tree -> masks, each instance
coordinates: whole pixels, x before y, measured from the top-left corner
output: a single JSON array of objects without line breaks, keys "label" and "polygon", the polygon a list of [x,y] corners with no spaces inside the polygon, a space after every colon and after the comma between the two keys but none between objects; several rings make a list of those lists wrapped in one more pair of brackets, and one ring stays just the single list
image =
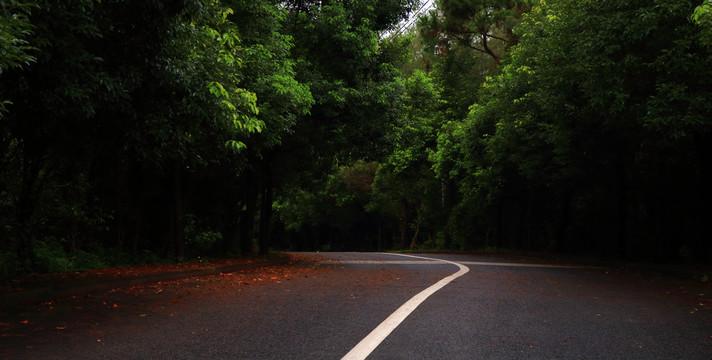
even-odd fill
[{"label": "tree", "polygon": [[[436,145],[437,133],[443,122],[442,109],[444,104],[440,96],[440,91],[429,77],[417,69],[405,83],[405,95],[402,101],[403,115],[395,131],[393,147],[390,153],[379,167],[375,178],[373,199],[369,204],[368,209],[386,218],[398,219],[400,236],[399,248],[416,246],[419,234],[423,228],[431,239],[438,229],[437,223],[442,220],[441,184],[432,171],[429,155],[433,153]],[[409,228],[412,224],[414,235],[408,239]]]},{"label": "tree", "polygon": [[392,105],[398,102],[402,94],[398,73],[393,64],[397,58],[393,48],[379,45],[379,34],[397,24],[415,5],[415,1],[399,0],[379,1],[364,0],[360,1],[291,1],[286,4],[289,10],[286,22],[286,32],[294,38],[293,54],[296,59],[297,80],[309,86],[315,102],[308,114],[300,118],[292,134],[274,152],[275,166],[279,168],[285,181],[275,193],[282,214],[290,213],[287,206],[303,203],[304,192],[310,193],[309,199],[319,199],[329,177],[342,166],[350,166],[360,159],[368,163],[382,159],[387,153],[392,131],[400,115],[400,109]]},{"label": "tree", "polygon": [[[35,49],[27,40],[32,31],[32,26],[29,21],[28,17],[36,3],[29,1],[14,1],[3,2],[0,8],[0,48],[4,49],[0,57],[0,75],[7,70],[20,67],[27,66],[36,59],[29,53]],[[6,107],[10,102],[0,98],[0,119],[7,110]]]},{"label": "tree", "polygon": [[704,3],[695,8],[691,18],[694,23],[698,25],[701,29],[699,39],[704,46],[711,47],[712,45],[712,3],[709,1],[704,1]]},{"label": "tree", "polygon": [[[275,155],[286,136],[292,133],[300,117],[307,115],[314,101],[308,86],[296,81],[295,61],[289,56],[293,46],[292,37],[281,33],[281,29],[286,18],[286,11],[280,8],[277,1],[234,1],[232,5],[236,10],[233,16],[233,20],[242,35],[243,57],[243,66],[251,70],[245,73],[242,84],[256,93],[260,110],[258,118],[264,125],[263,131],[248,141],[245,155],[248,161],[245,171],[241,176],[244,192],[241,199],[244,203],[245,211],[241,213],[240,246],[241,253],[250,253],[254,236],[255,218],[259,212],[259,252],[266,256],[270,243],[270,231],[272,224],[273,187],[281,177],[273,174]],[[261,203],[258,209],[258,199]]]},{"label": "tree", "polygon": [[[441,97],[445,101],[443,126],[438,131],[438,144],[429,157],[436,175],[442,181],[441,196],[444,215],[439,226],[447,246],[467,247],[476,231],[471,226],[475,221],[470,218],[462,218],[476,206],[467,201],[467,197],[463,197],[458,189],[463,178],[467,173],[464,169],[464,158],[460,152],[466,139],[463,136],[464,121],[472,104],[478,102],[481,87],[486,78],[497,73],[499,66],[486,51],[473,51],[472,43],[452,40],[446,33],[437,33],[438,27],[442,30],[445,23],[459,21],[472,23],[473,19],[467,20],[464,13],[447,12],[439,8],[427,16],[421,17],[418,22],[417,31],[419,42],[423,48],[422,52],[426,53],[431,76],[441,90]],[[514,39],[509,45],[496,49],[497,56],[503,56],[514,43]],[[518,21],[510,21],[509,26],[515,26]],[[442,6],[455,6],[452,4],[438,4]],[[498,31],[494,26],[490,31]]]},{"label": "tree", "polygon": [[513,29],[519,23],[521,16],[529,10],[534,1],[527,0],[518,1],[438,0],[436,11],[431,11],[428,16],[419,18],[419,26],[424,37],[429,37],[435,40],[436,51],[446,55],[453,43],[458,43],[475,51],[488,55],[495,63],[499,64],[505,50],[518,42],[518,37]]},{"label": "tree", "polygon": [[[480,103],[472,109],[464,137],[467,176],[463,180],[464,197],[470,197],[471,202],[484,204],[484,211],[478,214],[496,234],[497,245],[529,247],[609,254],[664,257],[686,247],[709,249],[701,240],[704,231],[695,219],[705,213],[694,194],[709,194],[698,183],[706,168],[699,161],[710,153],[704,141],[709,130],[710,107],[702,99],[710,94],[703,84],[708,81],[710,73],[707,62],[690,59],[709,59],[708,50],[697,45],[697,31],[688,20],[695,4],[669,1],[631,3],[554,1],[538,4],[519,29],[521,37],[500,75],[489,80],[480,96]],[[672,234],[675,228],[687,234],[682,244],[662,234]],[[687,198],[686,206],[678,201]]]},{"label": "tree", "polygon": [[262,129],[253,93],[241,88],[240,49],[235,26],[226,19],[231,10],[214,1],[194,1],[182,3],[133,1],[117,2],[70,1],[61,3],[40,2],[27,19],[34,29],[27,41],[37,48],[36,62],[26,68],[4,72],[0,84],[0,96],[13,102],[13,106],[3,119],[3,166],[0,170],[3,185],[1,214],[5,241],[1,249],[27,269],[46,271],[61,254],[70,253],[64,263],[69,265],[82,249],[116,248],[137,254],[143,249],[184,257],[186,240],[184,236],[186,210],[190,205],[189,185],[202,175],[196,171],[220,161],[224,166],[235,166],[233,150],[239,150],[248,134]]},{"label": "tree", "polygon": [[[23,267],[36,265],[35,246],[41,241],[40,232],[56,232],[57,221],[48,221],[53,218],[57,209],[68,209],[64,207],[51,208],[52,203],[59,198],[70,195],[83,186],[70,180],[77,169],[79,156],[86,153],[88,144],[94,143],[85,125],[110,92],[98,84],[115,84],[114,79],[98,71],[99,63],[88,48],[87,42],[98,35],[96,23],[89,13],[92,4],[78,2],[63,4],[50,4],[43,2],[27,18],[34,28],[32,34],[25,40],[37,48],[36,62],[26,68],[17,68],[3,73],[0,91],[3,99],[8,99],[14,104],[3,120],[3,133],[8,135],[10,146],[4,148],[3,184],[7,184],[2,191],[4,228],[10,229],[4,249],[16,254]],[[57,187],[68,182],[75,186]]]}]

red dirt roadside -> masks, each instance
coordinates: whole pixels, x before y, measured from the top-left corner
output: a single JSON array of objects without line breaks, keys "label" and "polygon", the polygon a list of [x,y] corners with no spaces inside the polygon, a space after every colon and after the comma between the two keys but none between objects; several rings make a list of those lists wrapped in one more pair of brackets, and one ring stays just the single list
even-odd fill
[{"label": "red dirt roadside", "polygon": [[196,261],[180,264],[156,264],[132,267],[118,268],[108,268],[76,272],[68,272],[45,274],[35,274],[12,279],[10,283],[0,288],[0,314],[10,311],[14,308],[40,303],[48,300],[70,296],[77,296],[119,288],[141,285],[159,281],[168,281],[198,276],[203,276],[236,271],[273,265],[284,264],[290,261],[288,256],[280,254],[276,254],[266,257],[258,257],[227,259],[204,261]]},{"label": "red dirt roadside", "polygon": [[[19,299],[24,295],[36,293],[40,289],[53,288],[52,282],[57,281],[56,288],[70,290],[75,294],[64,296],[52,296],[37,302],[29,302],[7,307],[0,307],[0,359],[11,358],[7,354],[23,349],[30,349],[57,338],[69,340],[77,337],[96,336],[99,342],[111,328],[129,318],[136,318],[151,321],[172,317],[200,306],[208,300],[216,298],[232,299],[239,294],[265,284],[285,282],[298,278],[310,276],[319,269],[313,266],[316,260],[297,254],[277,254],[264,258],[246,258],[172,265],[163,264],[116,269],[104,269],[73,273],[35,275],[16,280],[15,285],[23,284],[29,287],[5,289],[0,301],[6,302],[5,295],[12,295]],[[96,290],[100,284],[105,289]]]}]

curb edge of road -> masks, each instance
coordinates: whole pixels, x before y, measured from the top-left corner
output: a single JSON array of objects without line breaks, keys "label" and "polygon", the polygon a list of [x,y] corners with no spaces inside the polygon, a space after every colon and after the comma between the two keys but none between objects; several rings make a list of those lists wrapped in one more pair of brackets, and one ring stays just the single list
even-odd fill
[{"label": "curb edge of road", "polygon": [[163,281],[168,281],[246,270],[256,269],[269,266],[287,264],[290,260],[288,256],[281,256],[271,257],[264,261],[205,268],[164,272],[129,277],[117,278],[85,283],[79,282],[62,284],[58,283],[40,288],[4,294],[0,300],[0,311],[7,311],[25,305],[38,304],[48,300],[75,296],[79,296],[107,291],[114,289],[143,285]]}]

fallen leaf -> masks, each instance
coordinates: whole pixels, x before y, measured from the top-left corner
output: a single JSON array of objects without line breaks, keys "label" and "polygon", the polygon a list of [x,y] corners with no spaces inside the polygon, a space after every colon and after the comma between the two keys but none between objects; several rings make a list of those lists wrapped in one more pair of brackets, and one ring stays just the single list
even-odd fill
[{"label": "fallen leaf", "polygon": [[29,324],[29,320],[23,320],[19,322],[22,324]]},{"label": "fallen leaf", "polygon": [[57,326],[56,329],[59,330],[64,330],[68,327],[64,326]]}]

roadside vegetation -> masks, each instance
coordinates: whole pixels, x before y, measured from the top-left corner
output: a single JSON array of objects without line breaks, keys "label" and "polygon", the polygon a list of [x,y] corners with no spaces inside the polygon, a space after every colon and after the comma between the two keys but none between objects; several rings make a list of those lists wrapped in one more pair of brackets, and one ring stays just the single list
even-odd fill
[{"label": "roadside vegetation", "polygon": [[708,0],[589,1],[367,0],[331,1],[277,0],[8,0],[0,3],[0,279],[29,272],[49,272],[210,257],[243,256],[277,250],[517,249],[667,261],[708,262],[712,259],[710,236],[712,159],[712,3]]}]

